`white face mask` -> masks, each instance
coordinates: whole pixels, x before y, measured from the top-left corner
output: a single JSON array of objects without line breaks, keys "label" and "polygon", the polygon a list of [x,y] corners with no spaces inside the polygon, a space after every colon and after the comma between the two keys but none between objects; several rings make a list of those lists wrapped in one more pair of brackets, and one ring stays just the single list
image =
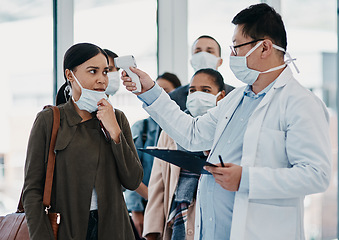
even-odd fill
[{"label": "white face mask", "polygon": [[216,95],[199,91],[195,91],[197,92],[192,93],[187,96],[186,106],[189,111],[193,117],[195,117],[200,116],[204,114],[211,108],[215,107],[217,102],[217,97],[222,93],[220,92]]},{"label": "white face mask", "polygon": [[78,80],[75,76],[71,70],[72,75],[81,89],[81,95],[77,102],[76,102],[72,96],[72,98],[73,100],[80,110],[85,110],[91,113],[97,110],[98,108],[97,104],[102,98],[106,99],[108,98],[105,92],[100,91],[96,91],[83,88]]},{"label": "white face mask", "polygon": [[[246,84],[251,85],[256,81],[259,75],[259,74],[264,73],[272,72],[281,69],[285,67],[287,63],[284,64],[277,67],[275,67],[263,72],[258,71],[248,68],[247,63],[247,57],[257,49],[263,42],[264,41],[260,41],[244,56],[230,56],[230,67],[232,71],[236,77],[238,79]],[[286,51],[282,48],[278,46],[273,44],[273,47],[281,51],[285,52]]]},{"label": "white face mask", "polygon": [[113,72],[108,72],[107,74],[109,82],[105,92],[109,95],[113,95],[118,91],[120,84],[119,72],[117,71]]},{"label": "white face mask", "polygon": [[220,58],[219,56],[219,58],[212,54],[205,52],[200,52],[193,54],[191,60],[191,64],[195,72],[201,69],[210,68],[217,70],[217,65]]}]

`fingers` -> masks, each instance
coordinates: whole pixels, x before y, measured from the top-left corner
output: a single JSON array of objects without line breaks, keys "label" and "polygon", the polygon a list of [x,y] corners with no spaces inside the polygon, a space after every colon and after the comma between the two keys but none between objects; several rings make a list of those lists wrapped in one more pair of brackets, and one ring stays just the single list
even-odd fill
[{"label": "fingers", "polygon": [[124,70],[122,73],[122,75],[121,79],[123,80],[123,84],[126,88],[128,91],[132,91],[136,90],[136,85],[133,81],[132,83],[132,80],[127,74]]},{"label": "fingers", "polygon": [[134,67],[129,67],[131,71],[138,75],[140,78],[145,77],[146,73],[139,69]]},{"label": "fingers", "polygon": [[205,171],[206,170],[212,174],[222,175],[224,172],[222,167],[205,167]]},{"label": "fingers", "polygon": [[108,112],[108,113],[112,111],[110,110],[113,110],[113,107],[109,101],[103,98],[104,99],[99,100],[97,104],[98,105],[97,118],[100,120],[102,120],[103,116]]},{"label": "fingers", "polygon": [[235,165],[236,164],[230,163],[224,163],[224,166],[227,167],[231,167]]},{"label": "fingers", "polygon": [[232,163],[224,163],[224,167],[221,167],[221,164],[219,163],[214,165],[218,166],[216,167],[208,166],[204,166],[204,169],[212,174],[217,174],[221,175],[225,173],[228,167],[229,168],[233,166],[235,165]]},{"label": "fingers", "polygon": [[104,106],[111,105],[109,101],[103,98],[102,99],[98,101],[97,106]]},{"label": "fingers", "polygon": [[[138,76],[142,87],[141,92],[136,93],[134,94],[138,95],[149,90],[150,89],[155,85],[155,83],[148,74],[137,68],[131,67],[130,66],[130,70]],[[124,71],[123,70],[121,79],[123,80],[123,84],[129,92],[130,91],[134,92],[133,91],[137,90],[136,85],[136,83],[132,82],[132,79],[127,75],[128,74]]]}]

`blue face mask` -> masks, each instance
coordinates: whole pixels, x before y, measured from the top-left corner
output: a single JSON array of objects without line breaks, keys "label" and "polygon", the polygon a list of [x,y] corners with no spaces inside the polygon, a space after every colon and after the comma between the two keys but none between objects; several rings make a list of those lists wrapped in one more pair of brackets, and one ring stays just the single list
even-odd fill
[{"label": "blue face mask", "polygon": [[105,92],[91,90],[83,88],[79,81],[78,80],[75,76],[71,70],[72,75],[81,89],[81,95],[77,102],[76,102],[72,96],[72,98],[73,100],[80,110],[85,110],[91,113],[97,110],[98,108],[97,103],[103,98],[107,100],[108,98]]},{"label": "blue face mask", "polygon": [[118,90],[120,85],[120,81],[119,72],[117,71],[115,72],[108,72],[107,74],[109,82],[105,92],[107,93],[105,94],[111,95],[113,96]]},{"label": "blue face mask", "polygon": [[[236,77],[238,79],[246,84],[251,85],[256,81],[259,75],[259,74],[264,73],[272,72],[280,69],[285,67],[289,62],[287,62],[284,64],[270,69],[266,71],[262,72],[248,68],[247,63],[247,57],[257,49],[263,42],[264,41],[260,41],[244,56],[230,56],[230,67],[232,71]],[[273,44],[273,47],[281,51],[285,52],[286,51],[282,48]]]}]

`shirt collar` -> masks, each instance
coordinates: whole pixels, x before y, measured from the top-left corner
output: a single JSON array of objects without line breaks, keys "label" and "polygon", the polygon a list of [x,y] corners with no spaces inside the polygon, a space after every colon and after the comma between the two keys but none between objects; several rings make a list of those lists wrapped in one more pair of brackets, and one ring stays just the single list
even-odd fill
[{"label": "shirt collar", "polygon": [[252,90],[251,85],[247,85],[244,91],[244,96],[251,97],[249,98],[257,99],[264,96],[272,87],[274,84],[276,80],[274,80],[274,81],[270,83],[267,87],[257,94],[255,94]]}]

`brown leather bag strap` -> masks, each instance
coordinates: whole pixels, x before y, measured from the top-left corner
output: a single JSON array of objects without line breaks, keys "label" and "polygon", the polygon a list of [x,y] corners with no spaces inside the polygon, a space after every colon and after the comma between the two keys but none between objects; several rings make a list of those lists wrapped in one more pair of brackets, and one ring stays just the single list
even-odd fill
[{"label": "brown leather bag strap", "polygon": [[[55,153],[54,151],[57,133],[60,125],[60,112],[58,107],[50,105],[47,105],[43,108],[52,108],[53,112],[53,124],[52,133],[50,141],[50,145],[48,159],[46,175],[45,186],[44,190],[43,203],[45,207],[50,207],[51,197],[52,188],[54,171],[55,161]],[[23,189],[22,189],[16,213],[23,213],[24,211],[22,200],[23,194]]]},{"label": "brown leather bag strap", "polygon": [[47,168],[46,173],[46,177],[44,191],[43,201],[43,205],[48,208],[50,207],[53,181],[55,162],[55,150],[54,152],[57,134],[60,124],[60,112],[58,107],[54,106],[47,106],[44,108],[48,107],[52,108],[53,112],[53,125],[51,138],[50,143],[48,158]]}]

